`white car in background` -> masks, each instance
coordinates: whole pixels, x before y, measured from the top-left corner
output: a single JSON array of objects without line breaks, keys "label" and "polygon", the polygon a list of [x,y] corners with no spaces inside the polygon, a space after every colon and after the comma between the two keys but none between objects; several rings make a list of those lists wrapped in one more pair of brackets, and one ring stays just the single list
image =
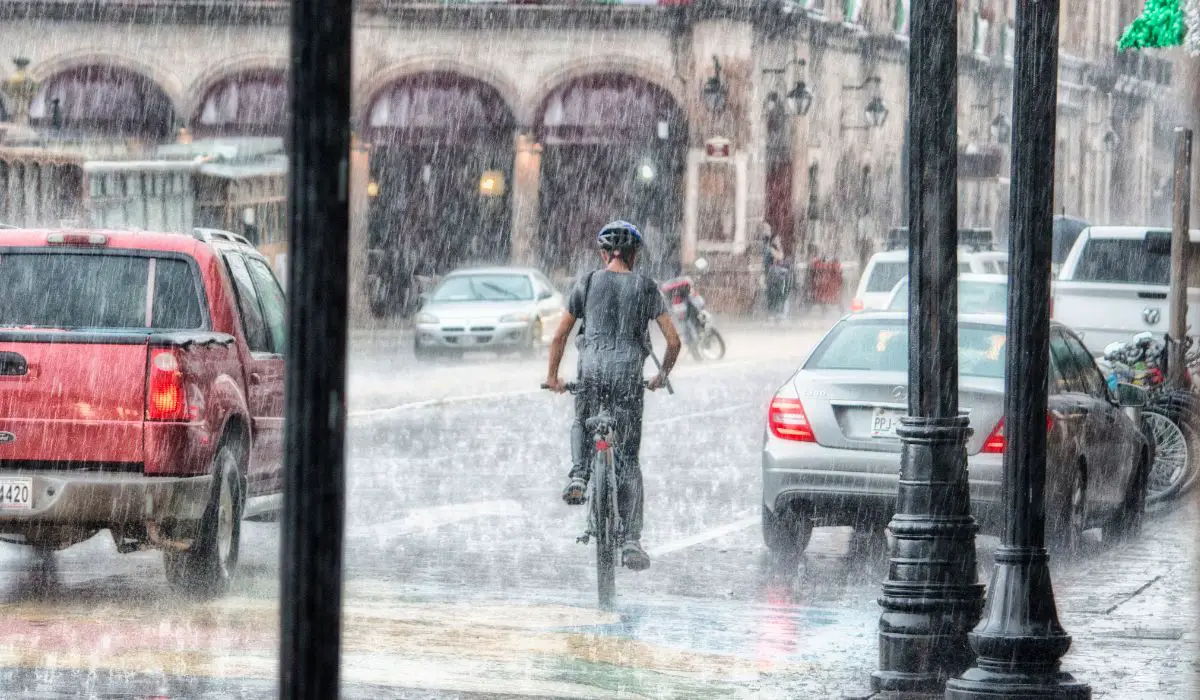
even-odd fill
[{"label": "white car in background", "polygon": [[[894,287],[908,275],[908,251],[904,249],[879,252],[871,257],[864,270],[851,305],[851,311],[856,312],[888,309]],[[1007,274],[1007,255],[998,251],[977,251],[964,247],[958,250],[959,273]]]},{"label": "white car in background", "polygon": [[[1007,314],[1008,278],[1006,274],[988,274],[966,273],[958,277],[959,314]],[[909,281],[906,275],[894,288],[886,309],[890,311],[907,311],[909,302]]]}]

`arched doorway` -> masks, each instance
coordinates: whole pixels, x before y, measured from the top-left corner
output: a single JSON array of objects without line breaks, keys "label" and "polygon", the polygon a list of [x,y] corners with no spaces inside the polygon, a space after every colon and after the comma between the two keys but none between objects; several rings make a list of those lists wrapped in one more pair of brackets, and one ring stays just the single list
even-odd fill
[{"label": "arched doorway", "polygon": [[174,109],[169,97],[153,80],[132,70],[110,65],[89,65],[67,69],[54,75],[43,83],[31,103],[30,120],[35,128],[89,136],[136,138],[159,142],[172,133],[175,121]]},{"label": "arched doorway", "polygon": [[242,71],[222,77],[207,87],[190,121],[190,127],[193,133],[199,136],[263,136],[280,137],[284,135],[288,125],[288,81],[284,71],[275,69],[258,69]]},{"label": "arched doorway", "polygon": [[374,310],[378,314],[411,309],[413,275],[439,275],[465,265],[508,263],[511,247],[511,191],[515,122],[510,108],[494,87],[454,72],[428,72],[403,77],[379,91],[369,102],[364,135],[371,147],[368,273]]},{"label": "arched doorway", "polygon": [[593,237],[603,224],[615,218],[630,220],[646,232],[649,246],[643,258],[646,270],[655,275],[671,275],[677,270],[683,206],[683,187],[688,137],[686,118],[673,97],[665,89],[637,77],[618,73],[589,75],[569,81],[549,94],[537,114],[538,137],[544,148],[539,199],[540,263],[544,269],[571,276],[596,266]]}]

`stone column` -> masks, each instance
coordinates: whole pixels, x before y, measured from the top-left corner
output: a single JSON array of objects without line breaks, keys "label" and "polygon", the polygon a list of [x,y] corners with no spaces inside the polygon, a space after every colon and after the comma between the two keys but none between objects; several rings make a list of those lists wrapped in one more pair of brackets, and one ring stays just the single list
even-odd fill
[{"label": "stone column", "polygon": [[535,246],[539,224],[539,213],[540,170],[542,146],[535,142],[531,134],[527,132],[515,136],[513,178],[511,196],[512,208],[511,259],[514,264],[534,265],[537,258]]}]

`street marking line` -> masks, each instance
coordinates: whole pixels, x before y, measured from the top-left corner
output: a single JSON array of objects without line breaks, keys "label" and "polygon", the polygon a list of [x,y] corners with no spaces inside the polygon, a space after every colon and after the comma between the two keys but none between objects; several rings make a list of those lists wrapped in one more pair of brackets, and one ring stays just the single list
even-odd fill
[{"label": "street marking line", "polygon": [[[544,391],[539,389],[520,390],[438,398],[406,403],[389,407],[351,411],[347,413],[348,418],[357,419],[371,419],[387,417],[399,413],[435,407],[538,394]],[[717,364],[682,368],[674,373],[673,376],[688,376],[702,370],[710,371],[759,364],[761,360],[740,360]]]},{"label": "street marking line", "polygon": [[403,535],[432,530],[448,525],[476,518],[519,515],[524,512],[523,506],[517,501],[507,499],[432,506],[411,511],[405,517],[394,520],[358,527],[352,527],[351,537],[362,538],[368,537],[380,541],[387,541]]},{"label": "street marking line", "polygon": [[753,407],[756,404],[750,403],[741,403],[720,408],[693,412],[691,413],[646,421],[644,423],[645,426],[663,424],[683,420],[719,415],[739,411]]},{"label": "street marking line", "polygon": [[647,552],[652,558],[675,552],[746,529],[760,522],[760,517],[748,515],[734,522],[708,530],[651,549]]}]

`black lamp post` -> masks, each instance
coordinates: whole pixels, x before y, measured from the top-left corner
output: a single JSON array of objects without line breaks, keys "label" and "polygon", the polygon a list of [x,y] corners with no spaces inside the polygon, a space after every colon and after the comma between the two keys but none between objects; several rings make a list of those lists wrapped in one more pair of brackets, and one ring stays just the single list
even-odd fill
[{"label": "black lamp post", "polygon": [[947,683],[946,700],[1056,699],[1089,700],[1091,689],[1060,670],[1060,661],[1072,642],[1058,620],[1045,544],[1046,409],[1048,392],[1049,316],[1052,240],[1044,233],[1052,228],[1056,121],[1059,0],[1018,2],[1015,25],[1014,136],[1011,157],[1012,185],[1005,402],[1007,444],[1004,456],[1002,489],[1005,523],[982,623],[969,636],[977,658],[973,667]]},{"label": "black lamp post", "polygon": [[702,98],[707,109],[714,114],[719,113],[724,109],[728,93],[728,85],[722,79],[722,72],[718,57],[713,55],[714,74],[707,79],[702,89]]},{"label": "black lamp post", "polygon": [[879,669],[871,678],[876,691],[909,693],[941,691],[945,680],[967,669],[973,659],[966,635],[978,621],[984,593],[977,579],[975,545],[976,521],[971,517],[965,446],[971,430],[958,405],[957,222],[957,5],[952,2],[914,2],[911,7],[908,110],[909,114],[908,203],[910,296],[909,305],[908,413],[898,431],[902,441],[896,511],[889,527],[895,538],[880,604],[883,610],[879,625]]}]

